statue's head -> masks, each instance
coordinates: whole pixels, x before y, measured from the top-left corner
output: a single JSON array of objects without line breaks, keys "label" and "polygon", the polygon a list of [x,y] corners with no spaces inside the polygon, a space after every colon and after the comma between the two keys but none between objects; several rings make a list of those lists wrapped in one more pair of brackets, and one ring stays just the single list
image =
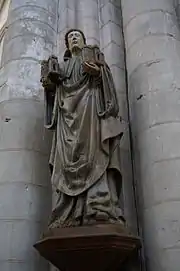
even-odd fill
[{"label": "statue's head", "polygon": [[71,52],[75,49],[79,49],[81,50],[84,46],[86,43],[86,39],[84,34],[81,30],[77,29],[71,29],[66,33],[65,37],[65,41],[67,49]]}]

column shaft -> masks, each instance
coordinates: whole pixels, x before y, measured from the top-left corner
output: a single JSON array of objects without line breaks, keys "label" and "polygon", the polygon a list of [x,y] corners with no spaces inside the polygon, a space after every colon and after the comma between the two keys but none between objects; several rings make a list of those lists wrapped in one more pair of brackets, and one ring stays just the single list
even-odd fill
[{"label": "column shaft", "polygon": [[144,233],[146,258],[148,270],[156,271],[178,271],[180,264],[180,248],[179,244],[180,218],[179,212],[180,206],[180,188],[179,184],[180,170],[180,148],[179,150],[180,139],[179,135],[180,129],[180,105],[179,107],[180,94],[179,90],[180,84],[180,36],[173,1],[165,0],[134,0],[132,5],[132,0],[122,0],[122,5],[127,61],[129,88],[130,118],[133,136],[133,151],[136,171],[135,173],[139,191],[140,206]]},{"label": "column shaft", "polygon": [[40,75],[40,61],[47,58],[53,51],[55,47],[56,30],[57,6],[56,0],[40,0],[36,1],[16,0],[12,0],[11,2],[2,58],[2,67],[0,71],[1,84],[0,89],[0,171],[0,196],[1,200],[0,209],[0,230],[1,234],[0,247],[0,270],[5,271],[16,270],[31,271],[48,270],[49,266],[36,252],[32,246],[38,240],[43,229],[46,224],[51,208],[51,189],[48,166],[50,139],[43,127],[43,90],[39,83]]},{"label": "column shaft", "polygon": [[131,154],[129,138],[129,129],[128,114],[126,80],[125,73],[124,50],[124,40],[122,30],[122,19],[120,1],[107,1],[99,0],[99,11],[100,33],[100,44],[103,51],[105,55],[106,60],[111,69],[116,87],[120,110],[119,115],[121,116],[124,127],[124,135],[121,144],[121,164],[123,180],[122,202],[126,219],[129,227],[135,233],[137,233],[137,220],[135,206],[135,201],[133,187],[132,165],[131,158]]}]

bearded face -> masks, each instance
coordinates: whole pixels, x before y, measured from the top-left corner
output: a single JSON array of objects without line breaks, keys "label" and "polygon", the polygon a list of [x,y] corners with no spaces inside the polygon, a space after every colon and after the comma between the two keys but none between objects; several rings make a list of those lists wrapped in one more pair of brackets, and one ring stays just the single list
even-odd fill
[{"label": "bearded face", "polygon": [[69,49],[71,52],[76,49],[80,49],[80,50],[84,47],[85,43],[84,45],[84,40],[82,34],[78,31],[73,31],[69,33],[68,36],[68,41]]}]

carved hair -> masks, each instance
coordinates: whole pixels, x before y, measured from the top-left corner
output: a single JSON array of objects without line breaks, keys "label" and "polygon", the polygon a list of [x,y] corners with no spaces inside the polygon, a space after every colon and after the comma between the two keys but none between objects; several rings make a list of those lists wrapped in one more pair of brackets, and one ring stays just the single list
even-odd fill
[{"label": "carved hair", "polygon": [[70,50],[69,51],[68,36],[69,34],[74,31],[78,31],[82,36],[84,41],[84,44],[86,44],[86,39],[84,33],[79,29],[70,29],[65,35],[65,44],[67,49],[64,54],[64,61],[65,61],[72,57]]},{"label": "carved hair", "polygon": [[65,35],[65,44],[67,49],[69,49],[68,39],[68,35],[72,32],[75,31],[79,32],[82,36],[85,44],[86,44],[86,39],[84,33],[79,29],[70,29]]}]

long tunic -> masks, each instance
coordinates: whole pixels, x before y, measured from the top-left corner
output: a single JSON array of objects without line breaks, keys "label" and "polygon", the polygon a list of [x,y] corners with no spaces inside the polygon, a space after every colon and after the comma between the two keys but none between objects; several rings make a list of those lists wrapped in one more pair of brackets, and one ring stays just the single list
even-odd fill
[{"label": "long tunic", "polygon": [[[114,205],[117,205],[121,187],[121,175],[119,153],[119,141],[122,135],[122,130],[120,121],[117,116],[118,112],[118,106],[116,94],[111,73],[107,65],[101,66],[100,77],[95,77],[83,72],[81,56],[76,56],[61,64],[61,68],[64,78],[63,82],[56,88],[55,94],[45,92],[45,107],[46,111],[45,120],[45,124],[46,128],[54,130],[54,134],[50,159],[50,164],[52,171],[52,184],[59,192],[59,199],[52,215],[51,224],[56,220],[62,226],[72,225],[77,223],[73,222],[73,216],[75,220],[79,217],[82,225],[82,217],[91,213],[106,213],[104,217],[109,220],[109,214],[116,221],[121,214],[113,211]],[[92,208],[88,210],[88,202],[91,203],[93,198],[97,202],[96,211],[92,212]],[[108,212],[102,208],[108,205],[106,197],[109,192],[109,195],[113,193],[116,197],[113,204],[112,195],[108,198],[110,203]],[[113,184],[113,188],[109,188]]]}]

